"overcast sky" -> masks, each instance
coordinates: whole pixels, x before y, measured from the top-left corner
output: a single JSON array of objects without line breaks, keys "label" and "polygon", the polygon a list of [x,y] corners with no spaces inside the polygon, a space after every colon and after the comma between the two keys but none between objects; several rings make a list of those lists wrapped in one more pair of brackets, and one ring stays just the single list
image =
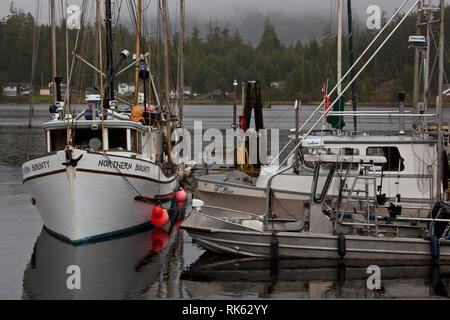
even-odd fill
[{"label": "overcast sky", "polygon": [[[189,34],[194,25],[198,26],[204,35],[210,20],[216,23],[221,27],[228,26],[232,32],[238,29],[245,40],[254,42],[258,41],[261,35],[265,18],[269,17],[274,25],[280,38],[285,42],[295,41],[299,39],[308,39],[314,36],[319,38],[323,29],[331,24],[335,26],[336,16],[336,0],[211,0],[185,0],[187,34]],[[368,16],[366,12],[367,7],[373,4],[377,5],[390,16],[405,0],[352,0],[352,8],[354,19],[363,27]],[[179,14],[176,10],[180,0],[168,0],[170,21],[172,25],[172,30],[176,30]],[[14,0],[15,6],[30,12],[35,16],[38,0]],[[153,27],[156,22],[155,16],[157,0],[151,0],[146,16],[151,18]],[[42,4],[42,12],[41,23],[48,23],[48,0],[39,0]],[[11,0],[0,0],[0,17],[7,16]],[[129,20],[128,8],[125,4],[126,0],[115,0],[116,4],[123,1],[122,15],[126,16],[124,20]],[[83,0],[66,0],[70,4],[81,4]],[[410,0],[405,7],[410,7],[415,0]],[[56,0],[58,11],[62,0]],[[346,16],[346,0],[344,0],[344,16]],[[438,4],[439,0],[432,0],[433,4]],[[148,4],[150,0],[144,0],[144,5]],[[450,0],[446,0],[446,4],[450,4]]]}]

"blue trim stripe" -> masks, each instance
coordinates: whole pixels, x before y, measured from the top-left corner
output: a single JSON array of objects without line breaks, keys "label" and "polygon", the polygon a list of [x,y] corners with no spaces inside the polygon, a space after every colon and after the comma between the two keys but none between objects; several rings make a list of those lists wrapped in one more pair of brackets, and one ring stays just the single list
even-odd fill
[{"label": "blue trim stripe", "polygon": [[44,228],[49,234],[58,239],[76,246],[90,244],[109,240],[115,238],[119,238],[129,236],[141,232],[145,230],[150,230],[156,228],[149,221],[142,224],[131,227],[92,236],[91,236],[76,240],[72,240],[65,236],[54,231],[53,231],[44,225]]}]

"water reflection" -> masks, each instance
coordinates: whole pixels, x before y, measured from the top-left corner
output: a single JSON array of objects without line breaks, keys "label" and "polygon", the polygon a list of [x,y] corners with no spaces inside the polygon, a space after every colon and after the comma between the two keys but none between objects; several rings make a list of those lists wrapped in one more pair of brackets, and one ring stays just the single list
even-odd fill
[{"label": "water reflection", "polygon": [[[182,295],[179,280],[181,271],[183,267],[183,235],[177,228],[185,212],[180,211],[175,218],[162,229],[154,229],[120,238],[82,246],[74,246],[53,237],[43,228],[35,244],[32,256],[24,273],[23,284],[23,299],[140,299],[163,298],[176,298]],[[66,274],[67,266],[76,265],[80,267],[81,273],[81,290],[68,290],[66,283],[68,278],[71,274]]]},{"label": "water reflection", "polygon": [[[350,261],[341,262],[336,260],[302,260],[294,259],[272,262],[266,259],[250,258],[238,258],[230,256],[222,256],[206,252],[183,273],[181,278],[188,294],[193,298],[238,298],[305,299],[324,299],[347,298],[356,299],[423,298],[433,298],[448,297],[450,293],[450,265],[435,265],[427,263],[410,262],[406,264],[384,262]],[[376,263],[381,269],[381,287],[378,291],[368,289],[366,283],[368,278],[367,267]]]}]

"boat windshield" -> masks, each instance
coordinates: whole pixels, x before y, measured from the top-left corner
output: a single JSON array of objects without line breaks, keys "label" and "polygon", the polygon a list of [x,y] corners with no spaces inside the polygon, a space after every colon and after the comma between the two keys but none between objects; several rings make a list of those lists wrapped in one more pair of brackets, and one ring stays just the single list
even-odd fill
[{"label": "boat windshield", "polygon": [[315,167],[313,185],[313,201],[320,204],[323,200],[326,194],[332,178],[336,164],[335,163],[321,162],[317,162]]},{"label": "boat windshield", "polygon": [[[306,148],[302,149],[302,154],[321,155],[358,155],[360,154],[359,149],[355,148],[343,147],[333,147],[329,148]],[[310,168],[314,168],[314,162],[308,161],[304,161],[305,165]],[[346,163],[341,165],[344,167],[341,169],[347,169],[347,166],[352,164]]]},{"label": "boat windshield", "polygon": [[[138,145],[138,136],[135,130],[131,130],[124,128],[109,128],[105,137],[105,144],[107,143],[107,150],[126,151],[128,150],[136,152]],[[72,138],[73,144],[76,148],[95,150],[101,150],[102,146],[102,142],[101,129],[94,130],[90,128],[76,128],[73,132]],[[67,134],[65,129],[53,129],[49,131],[49,135],[48,139],[49,145],[48,152],[63,150],[66,145]],[[129,130],[129,136],[127,139],[127,130]]]}]

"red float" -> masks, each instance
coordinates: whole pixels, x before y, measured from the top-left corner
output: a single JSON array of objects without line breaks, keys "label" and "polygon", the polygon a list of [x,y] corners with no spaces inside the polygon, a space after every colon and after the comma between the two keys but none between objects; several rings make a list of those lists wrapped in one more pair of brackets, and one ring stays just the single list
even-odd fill
[{"label": "red float", "polygon": [[175,196],[177,204],[177,205],[182,204],[186,201],[187,197],[187,193],[182,189],[178,191],[177,191]]},{"label": "red float", "polygon": [[158,206],[154,206],[151,217],[151,222],[155,227],[160,228],[166,225],[169,219],[169,218],[168,214],[166,210]]},{"label": "red float", "polygon": [[151,234],[150,236],[152,244],[152,251],[159,254],[166,245],[169,237],[167,232],[163,229],[155,229]]}]

